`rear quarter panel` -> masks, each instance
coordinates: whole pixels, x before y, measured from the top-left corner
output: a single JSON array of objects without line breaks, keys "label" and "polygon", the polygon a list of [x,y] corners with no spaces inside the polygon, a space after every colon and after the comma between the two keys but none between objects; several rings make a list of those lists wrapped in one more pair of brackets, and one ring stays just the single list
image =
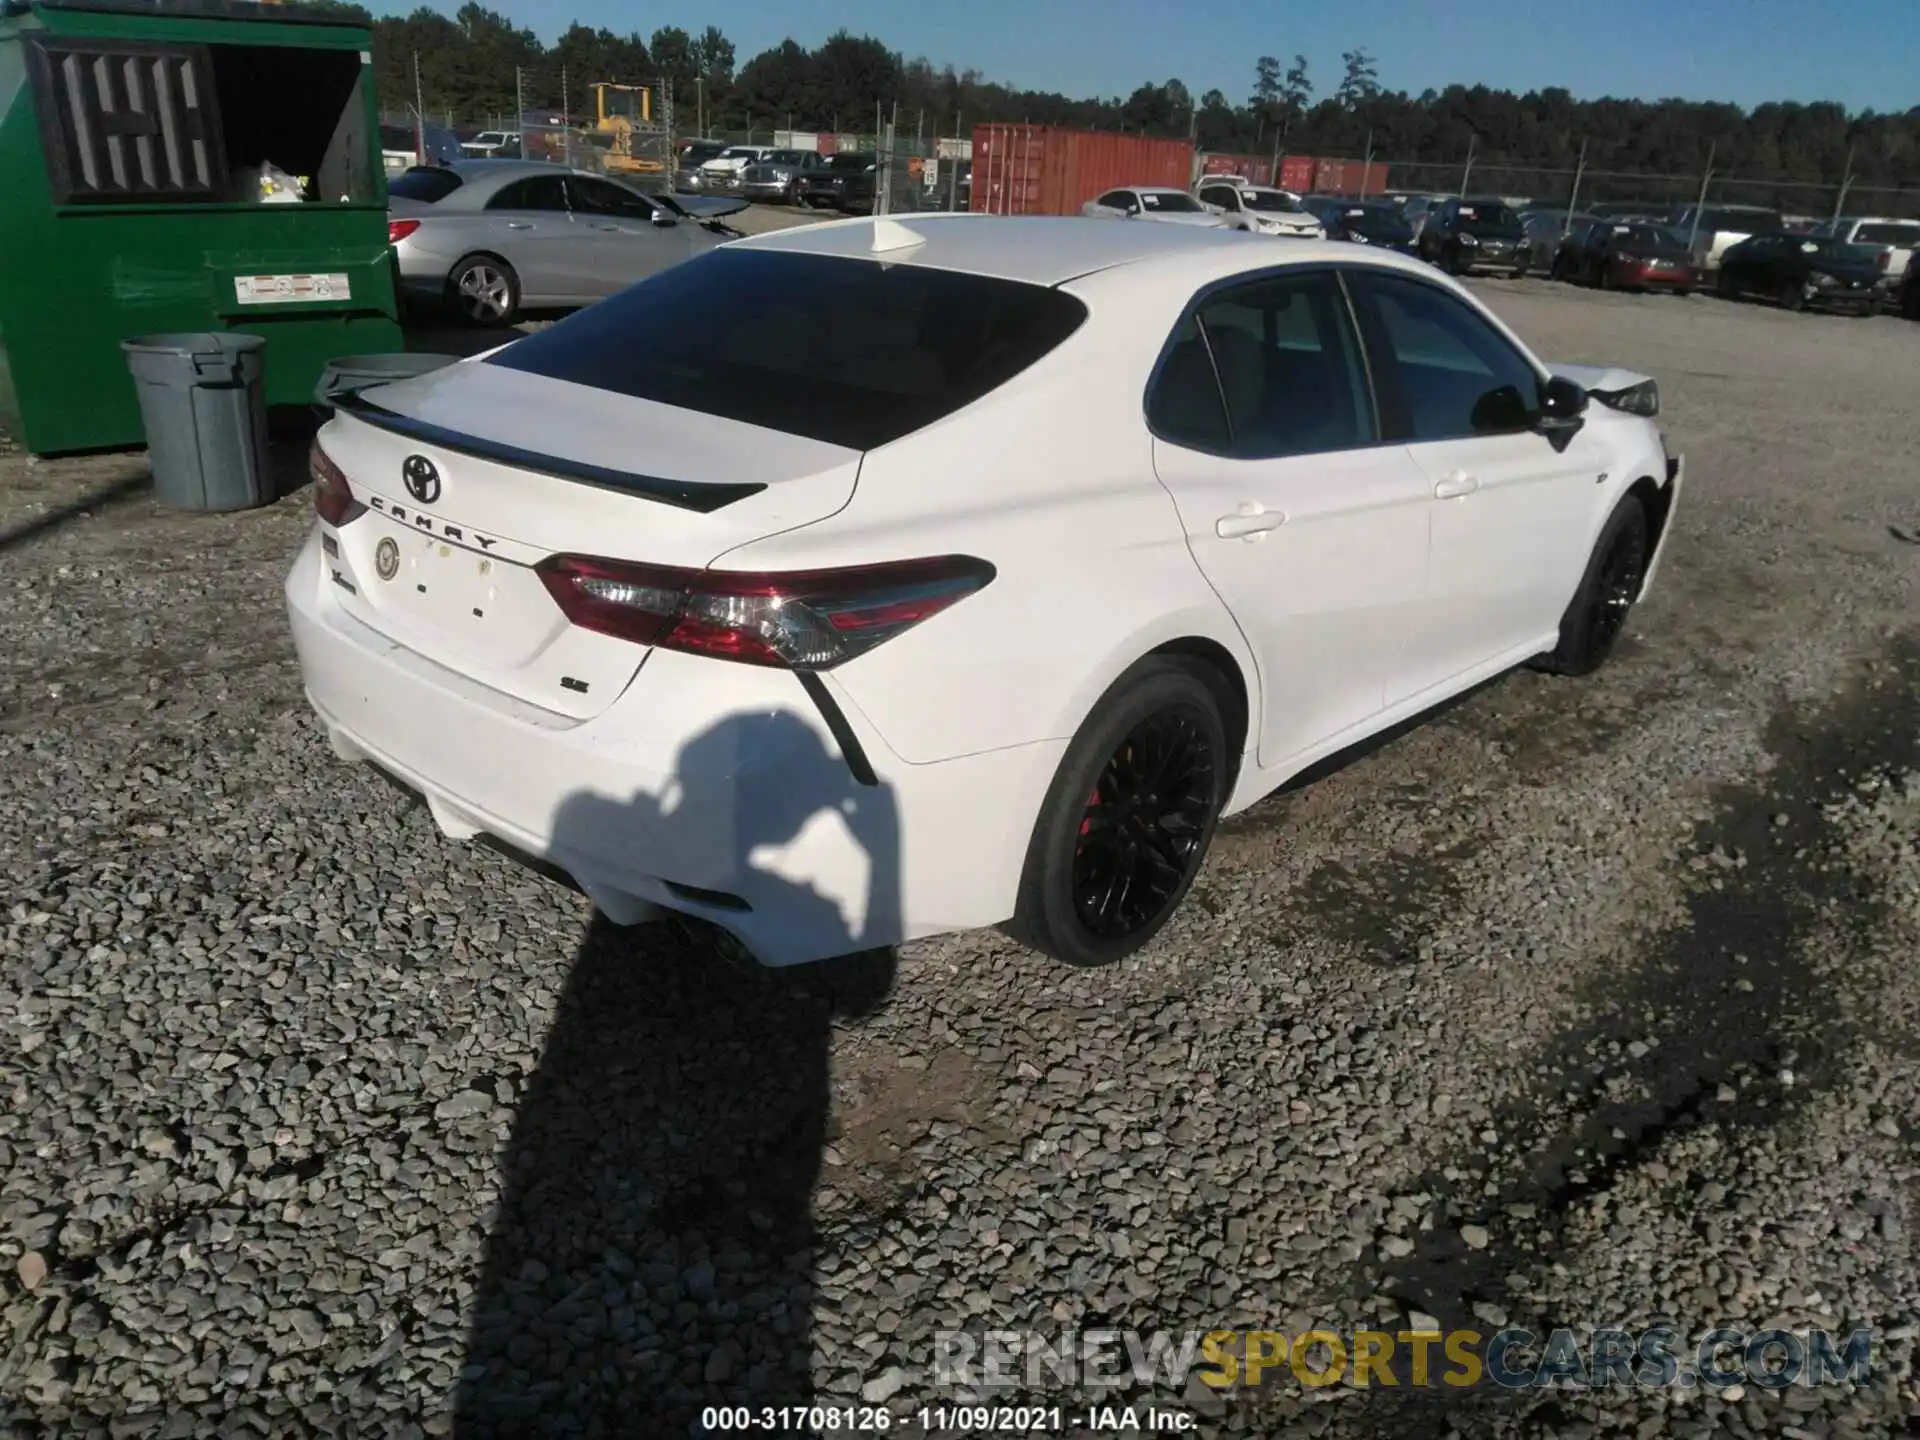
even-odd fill
[{"label": "rear quarter panel", "polygon": [[1244,678],[1254,672],[1238,629],[1193,562],[1171,498],[1154,475],[1142,404],[1145,382],[1190,286],[1124,307],[1098,306],[1067,343],[1000,390],[921,432],[867,454],[852,503],[825,521],[738,548],[717,563],[728,568],[846,565],[956,552],[989,560],[999,573],[984,590],[830,674],[900,759],[923,763],[1074,734],[1105,689],[1136,660],[1163,643],[1192,636],[1214,640],[1235,657]]}]

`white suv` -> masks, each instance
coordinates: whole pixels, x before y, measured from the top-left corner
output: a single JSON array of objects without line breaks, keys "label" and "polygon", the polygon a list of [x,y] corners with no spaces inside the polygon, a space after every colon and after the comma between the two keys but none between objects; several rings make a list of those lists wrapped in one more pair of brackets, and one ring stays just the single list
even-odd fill
[{"label": "white suv", "polygon": [[1306,210],[1299,197],[1286,190],[1249,184],[1237,176],[1204,181],[1197,192],[1199,200],[1210,209],[1220,213],[1228,226],[1257,234],[1306,238],[1325,238],[1325,229],[1318,218]]},{"label": "white suv", "polygon": [[722,150],[719,155],[703,163],[699,168],[702,185],[707,188],[726,188],[740,184],[747,166],[762,162],[776,152],[772,146],[734,145]]}]

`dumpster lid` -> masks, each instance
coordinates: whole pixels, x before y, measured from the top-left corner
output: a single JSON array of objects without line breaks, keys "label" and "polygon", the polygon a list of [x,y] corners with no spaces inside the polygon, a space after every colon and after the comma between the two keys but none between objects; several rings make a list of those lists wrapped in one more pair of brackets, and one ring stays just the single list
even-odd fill
[{"label": "dumpster lid", "polygon": [[337,28],[366,29],[365,24],[351,15],[272,0],[0,0],[0,17],[16,16],[39,10],[117,13],[167,19],[209,19],[321,25]]}]

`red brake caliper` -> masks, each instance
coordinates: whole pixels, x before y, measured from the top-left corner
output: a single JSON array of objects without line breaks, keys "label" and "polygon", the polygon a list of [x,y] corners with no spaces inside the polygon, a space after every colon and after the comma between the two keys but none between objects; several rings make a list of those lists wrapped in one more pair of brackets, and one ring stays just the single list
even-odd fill
[{"label": "red brake caliper", "polygon": [[[1088,807],[1089,809],[1099,806],[1101,802],[1097,784],[1089,796]],[[1078,832],[1082,837],[1089,833],[1091,828],[1091,819],[1088,815],[1083,820]]]}]

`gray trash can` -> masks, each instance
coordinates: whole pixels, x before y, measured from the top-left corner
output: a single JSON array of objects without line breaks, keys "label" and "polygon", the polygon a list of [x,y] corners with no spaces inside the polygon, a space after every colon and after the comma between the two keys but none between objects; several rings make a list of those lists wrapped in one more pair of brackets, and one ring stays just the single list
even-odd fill
[{"label": "gray trash can", "polygon": [[121,342],[135,383],[157,494],[163,503],[186,510],[229,511],[261,506],[274,500],[266,458],[267,433],[263,392],[264,338],[250,334],[228,332],[150,335]]},{"label": "gray trash can", "polygon": [[328,362],[315,389],[315,407],[324,414],[331,415],[334,396],[421,375],[456,362],[461,356],[421,353],[389,353],[339,357]]}]

